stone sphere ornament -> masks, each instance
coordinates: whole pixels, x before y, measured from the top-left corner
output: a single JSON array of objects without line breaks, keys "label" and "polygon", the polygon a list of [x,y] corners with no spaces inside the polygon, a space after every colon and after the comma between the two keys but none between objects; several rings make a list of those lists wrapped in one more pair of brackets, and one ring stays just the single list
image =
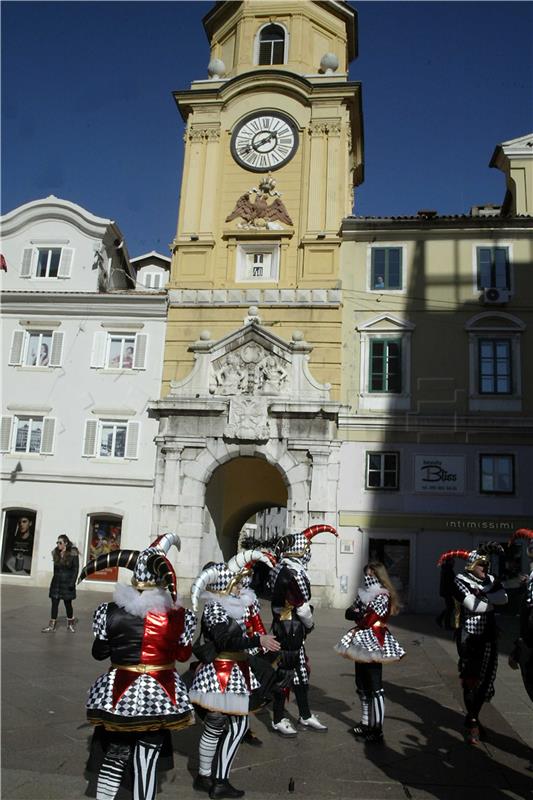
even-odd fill
[{"label": "stone sphere ornament", "polygon": [[338,69],[339,65],[339,59],[334,53],[328,52],[322,56],[320,63],[320,70],[325,74],[332,74]]},{"label": "stone sphere ornament", "polygon": [[214,80],[224,77],[226,70],[224,62],[220,59],[214,57],[209,63],[207,68],[209,79]]}]

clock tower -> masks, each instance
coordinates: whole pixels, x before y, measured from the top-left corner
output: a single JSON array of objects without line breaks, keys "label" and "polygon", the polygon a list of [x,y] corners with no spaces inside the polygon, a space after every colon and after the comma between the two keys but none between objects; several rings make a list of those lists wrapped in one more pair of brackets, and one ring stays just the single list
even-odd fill
[{"label": "clock tower", "polygon": [[340,340],[340,304],[343,297],[339,271],[340,223],[353,210],[353,190],[363,179],[361,84],[348,80],[348,65],[357,55],[356,13],[348,3],[331,0],[247,0],[216,3],[202,22],[211,47],[206,77],[173,95],[186,126],[184,162],[178,228],[172,247],[169,320],[165,361],[163,394],[171,381],[188,373],[193,361],[186,347],[205,326],[220,336],[242,322],[242,307],[259,306],[264,324],[275,325],[277,334],[289,337],[295,325],[315,347],[310,360],[318,378],[332,384],[334,397],[339,395],[340,353],[334,351]]},{"label": "clock tower", "polygon": [[[258,512],[277,508],[287,515],[281,527],[301,530],[316,521],[335,525],[341,443],[337,440],[342,354],[342,286],[340,272],[341,219],[352,213],[354,188],[363,180],[361,86],[348,79],[348,65],[357,55],[356,13],[350,4],[337,0],[244,0],[215,3],[203,21],[210,47],[206,76],[173,95],[185,124],[185,152],[177,232],[173,244],[162,396],[151,405],[151,414],[160,420],[153,518],[153,531],[177,530],[184,540],[178,573],[186,586],[205,562],[234,554],[240,530]],[[320,571],[311,574],[316,596],[330,602],[335,570],[335,544],[318,542]]]}]

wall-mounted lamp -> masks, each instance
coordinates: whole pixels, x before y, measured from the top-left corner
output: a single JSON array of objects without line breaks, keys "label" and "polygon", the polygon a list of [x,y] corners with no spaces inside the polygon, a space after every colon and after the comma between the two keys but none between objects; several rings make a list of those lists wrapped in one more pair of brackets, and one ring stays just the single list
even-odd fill
[{"label": "wall-mounted lamp", "polygon": [[193,241],[198,241],[199,239],[199,235],[196,233],[191,233],[190,236],[190,240]]}]

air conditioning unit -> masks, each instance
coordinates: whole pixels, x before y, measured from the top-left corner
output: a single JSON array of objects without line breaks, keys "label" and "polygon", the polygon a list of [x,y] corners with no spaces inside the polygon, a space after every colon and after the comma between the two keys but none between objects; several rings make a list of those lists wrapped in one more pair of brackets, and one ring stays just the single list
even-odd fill
[{"label": "air conditioning unit", "polygon": [[508,289],[494,288],[485,288],[482,292],[480,299],[483,304],[490,305],[499,305],[508,303],[510,298],[510,293]]}]

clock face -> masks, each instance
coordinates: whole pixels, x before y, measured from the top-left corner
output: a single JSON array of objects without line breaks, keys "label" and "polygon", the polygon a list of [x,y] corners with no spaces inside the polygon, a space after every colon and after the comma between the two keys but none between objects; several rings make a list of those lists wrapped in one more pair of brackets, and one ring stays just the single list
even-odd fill
[{"label": "clock face", "polygon": [[237,125],[233,133],[231,141],[231,151],[234,158],[239,164],[249,170],[256,172],[266,172],[279,168],[288,162],[294,155],[298,146],[298,133],[294,122],[289,118],[280,112],[257,112],[247,116]]}]

